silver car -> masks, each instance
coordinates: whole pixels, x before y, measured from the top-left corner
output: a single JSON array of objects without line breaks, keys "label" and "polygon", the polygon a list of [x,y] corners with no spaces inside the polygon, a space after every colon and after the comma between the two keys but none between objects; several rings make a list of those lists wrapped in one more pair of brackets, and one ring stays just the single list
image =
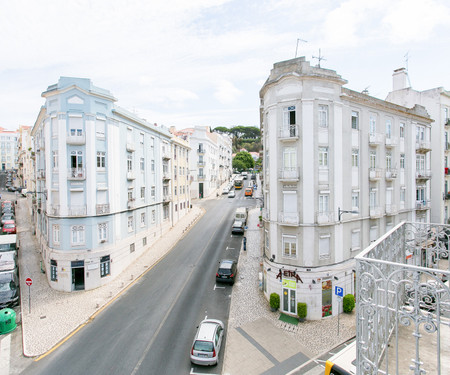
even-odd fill
[{"label": "silver car", "polygon": [[222,321],[213,319],[205,319],[199,325],[191,348],[190,359],[192,363],[200,365],[215,365],[218,363],[219,355],[224,335],[224,324]]}]

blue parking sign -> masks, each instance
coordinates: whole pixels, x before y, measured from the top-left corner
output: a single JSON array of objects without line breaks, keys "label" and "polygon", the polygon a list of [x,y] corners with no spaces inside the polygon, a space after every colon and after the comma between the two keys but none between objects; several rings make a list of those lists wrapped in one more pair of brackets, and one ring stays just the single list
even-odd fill
[{"label": "blue parking sign", "polygon": [[335,294],[340,297],[343,297],[343,288],[341,287],[335,286]]}]

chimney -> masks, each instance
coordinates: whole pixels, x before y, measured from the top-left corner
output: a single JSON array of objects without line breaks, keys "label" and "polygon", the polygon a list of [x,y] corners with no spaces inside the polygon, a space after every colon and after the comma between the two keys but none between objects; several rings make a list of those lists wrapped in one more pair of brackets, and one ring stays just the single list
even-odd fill
[{"label": "chimney", "polygon": [[393,78],[393,91],[401,90],[410,87],[408,86],[407,85],[407,74],[408,74],[405,68],[400,68],[395,70],[394,69]]}]

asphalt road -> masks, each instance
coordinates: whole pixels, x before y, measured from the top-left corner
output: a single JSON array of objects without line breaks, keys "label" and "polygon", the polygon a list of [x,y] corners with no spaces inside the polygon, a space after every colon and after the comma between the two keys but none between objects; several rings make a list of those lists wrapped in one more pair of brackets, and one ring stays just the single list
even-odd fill
[{"label": "asphalt road", "polygon": [[165,258],[152,268],[132,287],[79,332],[50,354],[37,362],[33,362],[23,374],[134,374],[158,374],[221,373],[224,350],[221,350],[219,365],[205,368],[190,364],[189,354],[196,327],[205,317],[219,319],[227,325],[231,296],[231,286],[215,284],[215,276],[219,260],[225,258],[238,259],[242,241],[242,236],[230,234],[235,209],[240,206],[255,206],[254,199],[240,199],[244,191],[238,191],[235,198],[214,199],[202,202],[207,212]]}]

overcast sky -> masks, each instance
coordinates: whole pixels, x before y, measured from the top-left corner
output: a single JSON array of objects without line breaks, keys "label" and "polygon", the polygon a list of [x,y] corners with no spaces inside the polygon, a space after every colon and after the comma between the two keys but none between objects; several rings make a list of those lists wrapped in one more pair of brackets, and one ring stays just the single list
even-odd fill
[{"label": "overcast sky", "polygon": [[269,74],[274,63],[294,58],[299,40],[297,56],[304,56],[316,66],[320,48],[323,57],[322,67],[334,70],[349,82],[346,87],[358,91],[368,88],[370,95],[384,99],[392,87],[392,73],[395,68],[406,67],[407,52],[409,76],[413,88],[422,90],[441,86],[450,91],[450,0],[161,0],[0,0],[0,127],[15,129],[20,125],[33,126],[44,100],[40,95],[48,86],[57,82],[60,76],[90,78],[95,86],[109,90],[118,100],[117,104],[152,122],[180,128],[198,125],[221,126],[249,125],[259,127],[259,91]]}]

